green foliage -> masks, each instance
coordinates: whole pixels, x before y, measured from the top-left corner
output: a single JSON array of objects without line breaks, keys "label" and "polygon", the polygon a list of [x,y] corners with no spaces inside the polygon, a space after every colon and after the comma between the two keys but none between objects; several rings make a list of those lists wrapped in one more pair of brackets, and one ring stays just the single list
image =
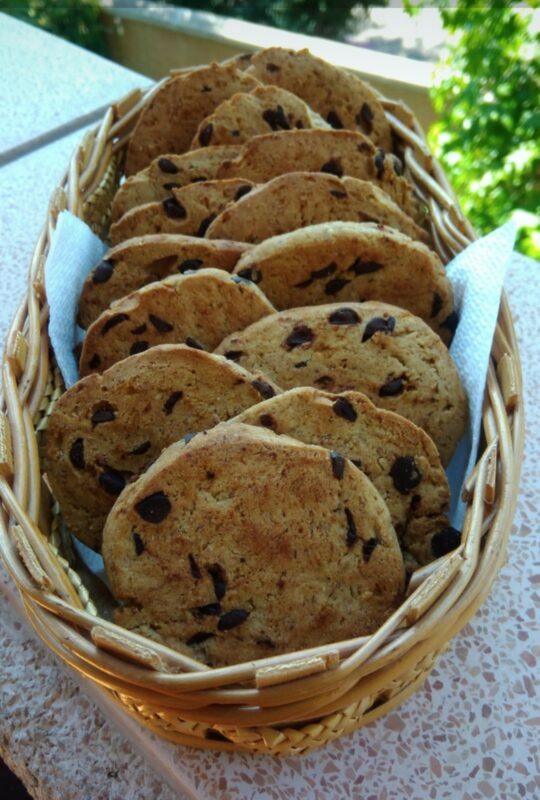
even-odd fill
[{"label": "green foliage", "polygon": [[48,0],[0,0],[0,10],[24,21],[39,27],[68,40],[82,47],[100,54],[106,54],[106,46],[99,0],[63,0],[59,3]]},{"label": "green foliage", "polygon": [[522,8],[517,10],[512,0],[497,3],[496,7],[482,9],[467,0],[458,0],[455,9],[440,8],[445,29],[456,36],[447,59],[439,68],[432,96],[440,119],[429,132],[430,144],[440,158],[458,195],[465,213],[480,232],[487,232],[512,217],[520,228],[518,249],[533,257],[540,257],[540,110],[538,102],[540,89],[540,35],[532,33],[529,13]]},{"label": "green foliage", "polygon": [[375,6],[387,6],[387,0],[314,0],[250,0],[167,0],[169,5],[188,6],[194,9],[207,11],[305,34],[343,40],[346,34],[355,28],[356,17],[353,12]]}]

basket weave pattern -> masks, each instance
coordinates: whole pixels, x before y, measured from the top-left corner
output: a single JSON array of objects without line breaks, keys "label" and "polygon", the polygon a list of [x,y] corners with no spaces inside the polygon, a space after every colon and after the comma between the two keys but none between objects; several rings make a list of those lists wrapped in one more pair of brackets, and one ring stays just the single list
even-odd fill
[{"label": "basket weave pattern", "polygon": [[[368,723],[400,704],[423,683],[439,655],[483,602],[504,559],[516,497],[523,446],[522,385],[518,349],[507,301],[503,296],[489,367],[483,416],[484,441],[479,460],[463,490],[468,506],[460,548],[413,574],[405,602],[372,636],[215,670],[102,619],[82,578],[73,568],[69,543],[62,538],[58,509],[42,476],[41,440],[51,409],[64,388],[51,360],[47,332],[48,308],[44,288],[43,267],[59,213],[65,208],[85,220],[99,236],[106,231],[112,198],[118,184],[124,148],[141,109],[159,86],[146,93],[134,91],[110,108],[98,129],[88,132],[73,156],[60,187],[55,191],[31,262],[27,295],[10,329],[3,365],[3,406],[0,412],[0,549],[7,568],[20,591],[28,617],[44,642],[74,669],[106,688],[123,709],[156,733],[183,744],[286,755],[304,753]],[[418,192],[429,208],[434,244],[444,264],[475,239],[474,231],[463,217],[446,178],[427,147],[423,133],[411,112],[399,103],[381,98],[392,129],[402,144],[405,164]]]}]

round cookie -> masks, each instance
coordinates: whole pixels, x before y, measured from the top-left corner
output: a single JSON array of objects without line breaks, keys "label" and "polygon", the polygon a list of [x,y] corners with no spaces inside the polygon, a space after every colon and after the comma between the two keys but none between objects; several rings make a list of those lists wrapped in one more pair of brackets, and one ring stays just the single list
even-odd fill
[{"label": "round cookie", "polygon": [[110,227],[110,239],[113,246],[131,238],[159,233],[202,237],[215,217],[230,203],[240,198],[252,188],[253,184],[245,179],[230,179],[199,182],[188,184],[178,189],[172,189],[172,195],[159,202],[148,203],[132,209]]},{"label": "round cookie", "polygon": [[222,179],[240,177],[250,180],[255,183],[263,183],[284,173],[301,171],[329,173],[338,177],[349,176],[374,182],[388,194],[400,208],[419,224],[424,222],[427,212],[426,207],[414,193],[413,187],[406,178],[402,176],[403,165],[396,156],[387,154],[380,148],[376,148],[372,141],[358,131],[310,129],[306,130],[285,131],[257,136],[245,143],[239,156],[230,161],[226,161],[218,168],[217,177]]},{"label": "round cookie", "polygon": [[404,576],[403,561],[387,508],[369,480],[347,459],[338,475],[329,451],[247,425],[222,425],[168,448],[136,483],[126,488],[112,509],[104,531],[103,554],[112,592],[123,605],[114,613],[117,623],[172,646],[215,666],[251,660],[373,633],[396,608],[403,596]]},{"label": "round cookie", "polygon": [[[377,302],[334,304],[291,309],[267,317],[224,340],[216,351],[248,369],[261,369],[283,389],[305,386],[311,386],[334,393],[355,390],[364,394],[379,407],[399,413],[426,431],[437,445],[443,464],[447,464],[465,430],[467,415],[466,396],[451,356],[439,337],[419,318],[400,308]],[[345,414],[350,412],[340,402],[337,407]]]},{"label": "round cookie", "polygon": [[274,178],[267,183],[257,186],[234,204],[223,210],[210,225],[206,233],[206,237],[258,243],[272,237],[312,225],[338,220],[356,222],[374,222],[387,225],[413,238],[425,242],[429,241],[427,233],[396,205],[387,194],[374,183],[350,177],[339,178],[326,173],[292,172]]},{"label": "round cookie", "polygon": [[[332,451],[335,471],[339,474],[343,468],[343,457],[349,459],[368,476],[388,507],[400,543],[406,554],[418,564],[426,564],[441,555],[439,544],[441,532],[448,528],[447,514],[450,502],[450,493],[447,479],[434,443],[424,431],[400,415],[376,407],[362,394],[350,391],[335,396],[307,386],[289,390],[245,410],[231,421],[265,427],[279,434],[286,434],[308,444],[323,446]],[[336,413],[342,408],[348,408],[348,414]]]},{"label": "round cookie", "polygon": [[247,67],[246,72],[266,84],[274,84],[286,89],[300,97],[326,120],[333,128],[357,130],[368,136],[378,145],[386,150],[392,150],[391,129],[382,106],[371,87],[354,74],[318,58],[305,49],[298,51],[277,47],[271,47],[253,54],[250,58],[245,60]]},{"label": "round cookie", "polygon": [[115,300],[145,285],[173,274],[208,267],[231,271],[242,253],[250,248],[248,244],[217,240],[209,241],[200,238],[169,234],[158,234],[131,239],[108,251],[104,258],[89,274],[84,284],[79,304],[78,321],[85,329]]},{"label": "round cookie", "polygon": [[251,324],[264,316],[274,313],[275,309],[255,284],[221,270],[202,269],[192,274],[176,275],[149,285],[115,302],[89,327],[83,346],[80,362],[81,378],[93,372],[102,372],[124,358],[160,344],[185,343],[192,347],[211,351],[228,335]]},{"label": "round cookie", "polygon": [[248,92],[259,85],[258,81],[237,68],[234,64],[214,64],[174,75],[160,86],[143,109],[129,141],[124,172],[128,176],[140,171],[158,156],[169,153],[183,153],[188,149],[200,123],[207,116],[224,100],[238,92]]},{"label": "round cookie", "polygon": [[276,86],[259,86],[248,93],[238,93],[226,100],[201,122],[191,145],[192,149],[213,145],[239,144],[255,136],[267,133],[271,131],[288,130],[296,128],[315,128],[330,129],[329,125],[297,96]]},{"label": "round cookie", "polygon": [[439,257],[425,245],[389,228],[377,224],[335,221],[306,227],[268,239],[244,254],[236,264],[235,273],[257,283],[277,309],[323,304],[333,300],[342,302],[376,300],[399,306],[420,317],[436,331],[446,343],[450,342],[457,324],[457,316],[453,309],[453,291]]},{"label": "round cookie", "polygon": [[68,528],[88,546],[99,550],[105,520],[115,500],[126,484],[146,469],[165,447],[189,433],[201,430],[236,415],[245,408],[271,395],[274,389],[270,384],[220,357],[182,345],[162,345],[118,363],[102,375],[92,375],[78,382],[59,398],[49,419],[46,440],[46,465],[48,479]]},{"label": "round cookie", "polygon": [[130,209],[143,204],[162,200],[171,195],[172,188],[180,188],[186,184],[214,179],[218,168],[224,160],[236,157],[240,151],[240,147],[228,146],[217,146],[204,148],[179,155],[173,154],[163,155],[156,159],[145,169],[125,180],[116,192],[111,209],[111,219],[114,223]]}]

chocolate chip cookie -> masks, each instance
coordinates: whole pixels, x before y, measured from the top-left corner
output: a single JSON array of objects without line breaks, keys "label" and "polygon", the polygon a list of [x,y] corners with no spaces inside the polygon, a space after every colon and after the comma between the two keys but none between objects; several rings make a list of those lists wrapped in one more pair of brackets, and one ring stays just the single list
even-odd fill
[{"label": "chocolate chip cookie", "polygon": [[270,396],[274,389],[269,383],[220,357],[183,345],[162,345],[120,362],[102,375],[91,375],[75,384],[58,399],[49,421],[46,440],[46,468],[49,481],[68,528],[86,544],[95,549],[100,549],[102,530],[111,507],[126,485],[138,477],[159,454],[163,448],[187,435],[212,426],[237,414],[250,405]]},{"label": "chocolate chip cookie", "polygon": [[334,221],[302,228],[267,240],[257,245],[240,258],[235,268],[237,274],[256,282],[278,310],[338,301],[377,300],[400,306],[421,317],[449,344],[457,322],[453,307],[453,291],[439,257],[425,245],[387,227],[377,224]]},{"label": "chocolate chip cookie", "polygon": [[125,166],[125,175],[131,175],[138,172],[160,155],[171,153],[183,153],[188,149],[201,121],[210,114],[224,100],[238,92],[249,92],[260,84],[255,78],[236,68],[234,64],[218,64],[214,63],[194,70],[174,75],[162,84],[143,109],[129,142]]},{"label": "chocolate chip cookie", "polygon": [[354,74],[314,56],[306,49],[298,51],[277,47],[271,47],[253,54],[246,62],[246,73],[255,77],[263,83],[277,85],[292,92],[303,99],[335,129],[357,130],[368,136],[378,145],[386,150],[392,150],[391,130],[382,105],[371,87]]},{"label": "chocolate chip cookie", "polygon": [[133,208],[110,227],[110,239],[113,246],[133,237],[162,233],[203,237],[214,218],[230,203],[241,197],[252,188],[253,184],[246,179],[232,179],[228,180],[216,180],[192,183],[178,189],[173,188],[170,196],[161,201],[149,203]]},{"label": "chocolate chip cookie", "polygon": [[[261,426],[280,434],[285,434],[306,443],[325,447],[331,451],[335,474],[341,475],[346,457],[369,477],[388,507],[399,541],[409,560],[417,564],[426,564],[440,555],[437,545],[439,533],[449,526],[447,515],[450,499],[448,482],[434,443],[424,431],[398,414],[375,407],[364,395],[351,391],[334,395],[311,388],[304,387],[289,390],[249,408],[231,421]],[[436,550],[431,547],[434,535]]]},{"label": "chocolate chip cookie", "polygon": [[240,151],[240,147],[228,146],[217,146],[204,148],[179,155],[173,154],[163,155],[154,160],[147,168],[126,179],[116,192],[111,209],[111,219],[114,223],[130,209],[143,204],[162,200],[170,196],[173,189],[192,183],[214,179],[217,169],[223,161],[236,157]]},{"label": "chocolate chip cookie", "polygon": [[123,605],[114,613],[117,623],[218,666],[293,651],[372,633],[398,606],[403,596],[404,576],[403,562],[388,510],[370,481],[346,458],[338,472],[330,451],[247,425],[222,425],[168,448],[137,482],[126,488],[113,507],[104,530],[103,553],[112,592]]},{"label": "chocolate chip cookie", "polygon": [[428,242],[428,234],[395,204],[388,194],[372,182],[350,177],[339,178],[326,173],[292,172],[274,178],[267,183],[257,186],[234,204],[223,210],[210,225],[206,234],[207,238],[217,238],[258,243],[272,237],[311,225],[337,220],[357,222],[375,222],[384,224],[423,242]]},{"label": "chocolate chip cookie", "polygon": [[155,234],[131,239],[110,250],[89,275],[84,284],[80,299],[78,317],[81,325],[86,328],[115,300],[145,285],[173,274],[210,267],[231,271],[242,253],[251,247],[246,244],[218,240],[208,241],[204,239],[180,235],[166,234]]},{"label": "chocolate chip cookie", "polygon": [[142,288],[115,302],[89,327],[83,346],[80,362],[80,375],[84,376],[94,372],[102,372],[124,358],[160,344],[184,343],[192,347],[211,351],[228,335],[249,325],[266,315],[272,314],[276,310],[254,283],[217,269],[202,269],[192,274],[176,275]]},{"label": "chocolate chip cookie", "polygon": [[[261,369],[283,389],[309,385],[333,393],[355,390],[364,394],[379,407],[399,413],[426,431],[438,447],[443,464],[447,464],[465,429],[467,417],[467,401],[456,368],[445,346],[437,334],[419,318],[400,308],[377,302],[367,302],[313,306],[288,310],[267,317],[224,340],[216,351],[248,369]],[[354,418],[354,412],[347,403],[337,402],[336,413]]]}]

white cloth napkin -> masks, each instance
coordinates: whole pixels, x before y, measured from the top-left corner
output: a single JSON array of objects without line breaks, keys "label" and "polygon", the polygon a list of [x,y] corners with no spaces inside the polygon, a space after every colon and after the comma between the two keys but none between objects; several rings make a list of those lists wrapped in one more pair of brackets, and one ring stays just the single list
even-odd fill
[{"label": "white cloth napkin", "polygon": [[[447,273],[454,289],[455,305],[460,321],[450,350],[467,393],[470,413],[469,429],[456,451],[448,470],[452,496],[451,522],[457,529],[461,527],[465,508],[459,497],[464,480],[475,464],[480,432],[482,405],[489,357],[499,306],[505,272],[512,254],[516,233],[514,223],[508,223],[470,246],[447,265]],[[81,341],[83,333],[76,323],[78,300],[85,279],[89,272],[103,257],[107,248],[83,222],[65,210],[60,214],[45,268],[45,285],[50,308],[49,334],[58,364],[67,387],[71,386],[78,378],[78,370],[73,348]]]}]

